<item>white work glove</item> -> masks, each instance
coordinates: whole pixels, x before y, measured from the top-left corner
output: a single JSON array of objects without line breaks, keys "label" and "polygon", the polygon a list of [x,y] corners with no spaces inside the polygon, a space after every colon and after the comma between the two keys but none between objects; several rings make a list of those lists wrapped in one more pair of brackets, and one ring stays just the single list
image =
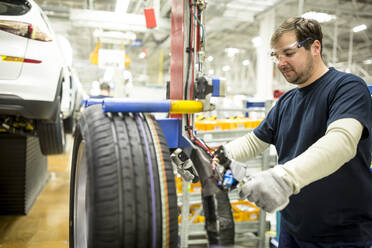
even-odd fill
[{"label": "white work glove", "polygon": [[293,193],[293,188],[283,179],[286,174],[285,170],[279,166],[258,173],[248,177],[245,182],[241,188],[239,195],[243,199],[247,198],[251,202],[255,203],[259,207],[265,211],[270,213],[275,211],[284,209],[289,202],[289,198]]},{"label": "white work glove", "polygon": [[246,173],[247,165],[245,164],[232,159],[231,158],[231,162],[230,166],[232,174],[235,179],[240,182],[246,177]]}]

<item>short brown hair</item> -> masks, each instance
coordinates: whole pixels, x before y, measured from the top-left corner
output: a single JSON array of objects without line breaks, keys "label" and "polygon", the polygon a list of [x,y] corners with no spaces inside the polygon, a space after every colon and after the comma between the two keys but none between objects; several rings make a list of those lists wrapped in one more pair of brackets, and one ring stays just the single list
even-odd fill
[{"label": "short brown hair", "polygon": [[322,53],[322,47],[323,49],[322,40],[323,36],[321,26],[317,20],[311,19],[306,19],[302,17],[291,17],[285,21],[277,28],[272,36],[271,41],[271,46],[273,46],[285,32],[291,31],[295,31],[296,36],[298,43],[308,38],[312,38],[309,41],[305,42],[304,47],[305,49],[309,50],[312,43],[316,40],[320,41],[321,47],[321,55]]},{"label": "short brown hair", "polygon": [[100,90],[110,90],[110,86],[109,83],[105,82],[104,82],[100,84]]}]

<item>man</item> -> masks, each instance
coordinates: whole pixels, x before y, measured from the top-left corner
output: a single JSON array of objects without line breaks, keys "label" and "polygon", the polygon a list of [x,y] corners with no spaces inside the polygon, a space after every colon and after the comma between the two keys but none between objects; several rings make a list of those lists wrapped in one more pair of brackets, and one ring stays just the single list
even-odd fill
[{"label": "man", "polygon": [[102,82],[100,85],[100,93],[99,95],[91,96],[91,98],[103,98],[112,97],[111,94],[111,88],[109,83],[107,82]]},{"label": "man", "polygon": [[271,55],[278,68],[288,82],[297,86],[283,95],[269,113],[263,122],[254,131],[223,146],[216,155],[222,161],[225,153],[232,163],[226,163],[232,170],[234,177],[239,171],[239,163],[234,161],[244,161],[255,156],[272,144],[276,147],[279,165],[271,169],[249,176],[243,185],[240,194],[266,211],[270,212],[281,210],[281,225],[279,241],[279,247],[370,247],[372,243],[372,174],[369,168],[371,159],[371,146],[372,104],[370,94],[365,82],[357,76],[338,71],[333,68],[327,68],[322,59],[322,33],[320,24],[314,20],[295,17],[287,20],[280,25],[273,35],[271,41],[272,50]]},{"label": "man", "polygon": [[100,84],[100,96],[105,97],[111,97],[111,93],[110,84],[106,82],[104,82]]}]

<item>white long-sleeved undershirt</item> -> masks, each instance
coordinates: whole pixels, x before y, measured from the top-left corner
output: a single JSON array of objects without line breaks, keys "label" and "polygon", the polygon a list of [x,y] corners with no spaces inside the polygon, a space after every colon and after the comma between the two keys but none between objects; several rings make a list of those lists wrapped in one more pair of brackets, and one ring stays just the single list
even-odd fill
[{"label": "white long-sleeved undershirt", "polygon": [[252,158],[263,152],[269,145],[269,144],[259,139],[253,132],[249,132],[249,133],[228,143],[224,145],[228,157],[237,161],[244,162],[251,158]]},{"label": "white long-sleeved undershirt", "polygon": [[[363,131],[363,125],[355,119],[351,118],[345,118],[334,121],[327,128],[325,135],[312,145],[308,149],[298,156],[280,166],[286,173],[282,173],[283,177],[292,187],[295,194],[299,192],[303,187],[313,182],[323,178],[335,172],[343,165],[350,160],[356,155],[357,147]],[[267,148],[269,144],[261,140],[252,132],[229,143],[224,146],[230,159],[241,161],[245,161],[257,155]]]}]

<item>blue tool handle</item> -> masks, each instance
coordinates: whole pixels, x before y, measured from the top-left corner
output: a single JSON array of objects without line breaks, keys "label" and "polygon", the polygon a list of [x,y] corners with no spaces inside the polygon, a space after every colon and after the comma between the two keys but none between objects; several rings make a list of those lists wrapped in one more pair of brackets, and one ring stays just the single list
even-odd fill
[{"label": "blue tool handle", "polygon": [[92,98],[88,98],[90,99],[82,100],[82,103],[86,108],[92,105],[98,104],[102,104],[104,101],[104,99],[100,99],[96,98],[98,99]]},{"label": "blue tool handle", "polygon": [[134,102],[128,101],[125,102],[112,99],[113,100],[107,99],[103,102],[103,111],[106,112],[122,112],[126,113],[133,112],[163,112],[168,113],[170,110],[170,101],[132,101]]}]

